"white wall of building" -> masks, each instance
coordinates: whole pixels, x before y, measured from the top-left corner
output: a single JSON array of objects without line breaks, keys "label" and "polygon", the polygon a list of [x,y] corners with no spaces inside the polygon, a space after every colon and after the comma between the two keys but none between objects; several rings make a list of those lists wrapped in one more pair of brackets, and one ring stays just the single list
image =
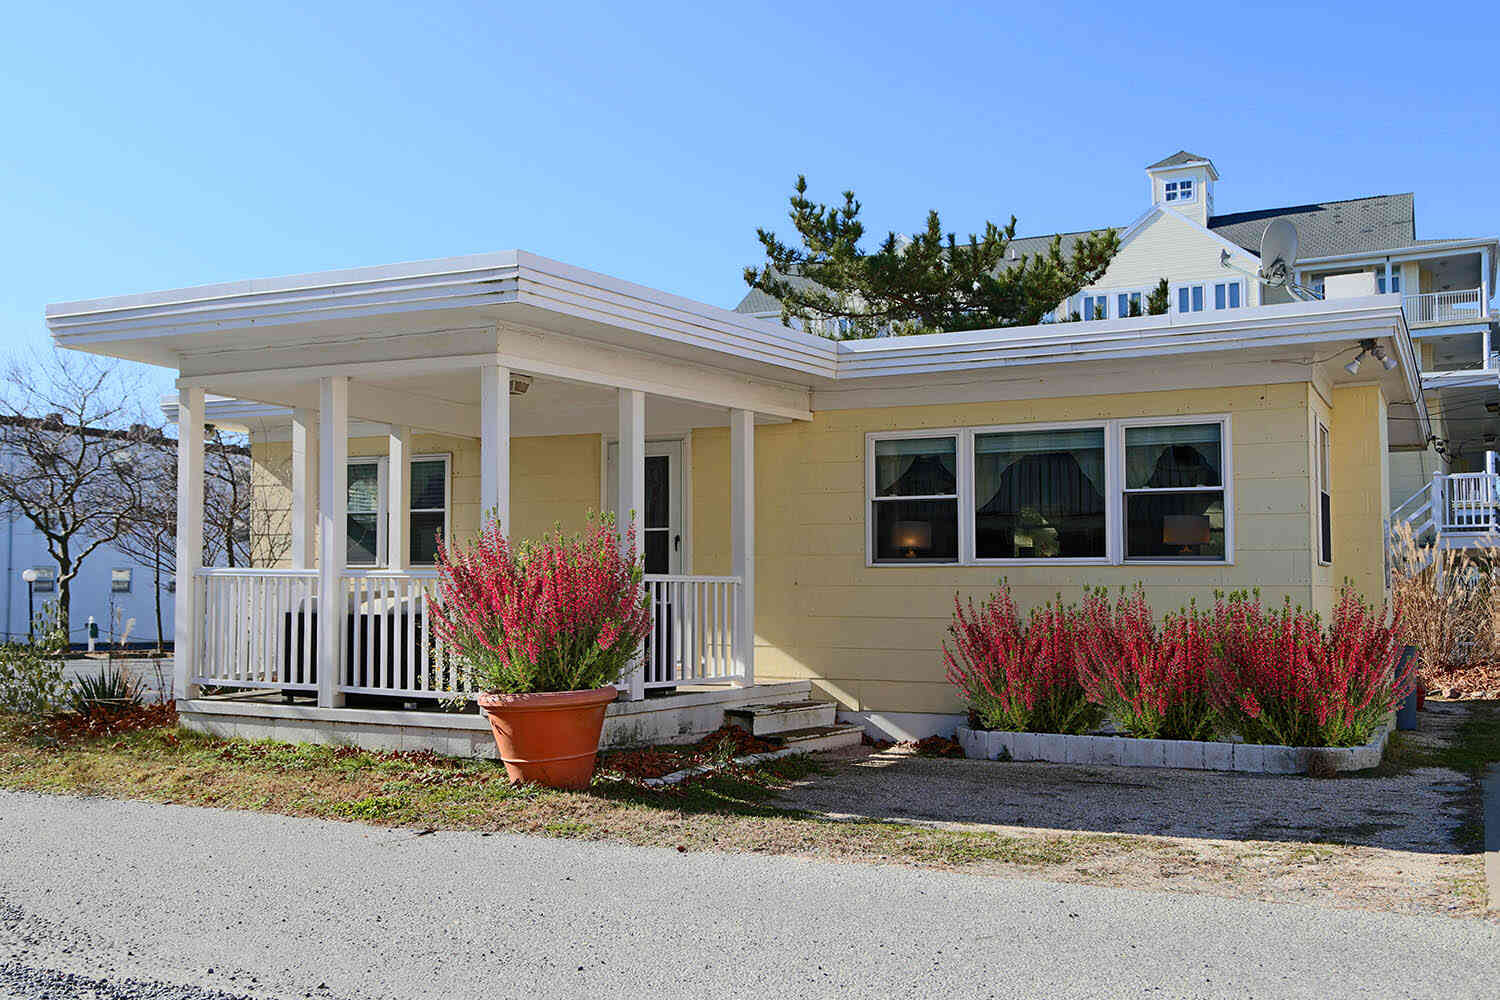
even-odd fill
[{"label": "white wall of building", "polygon": [[[135,619],[128,638],[131,643],[155,643],[156,633],[152,572],[148,567],[139,566],[112,546],[104,544],[85,559],[81,573],[72,584],[71,641],[82,644],[86,639],[87,618],[92,615],[99,625],[101,643],[110,641],[112,616],[114,637],[118,640],[128,619]],[[6,597],[0,616],[0,629],[13,639],[24,639],[27,633],[28,589],[22,575],[27,568],[50,569],[56,576],[56,564],[48,554],[45,540],[28,519],[0,514],[0,561],[3,561]],[[173,627],[173,599],[169,579],[163,579],[162,603],[164,638],[171,640]],[[130,592],[112,591],[112,570],[131,570]],[[55,592],[34,594],[36,609],[58,596]]]}]

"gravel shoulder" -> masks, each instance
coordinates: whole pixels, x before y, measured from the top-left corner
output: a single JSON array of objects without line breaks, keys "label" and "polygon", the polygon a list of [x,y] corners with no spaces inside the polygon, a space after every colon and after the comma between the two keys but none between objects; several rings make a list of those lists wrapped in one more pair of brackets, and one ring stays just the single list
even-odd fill
[{"label": "gravel shoulder", "polygon": [[472,832],[431,834],[257,813],[0,792],[0,902],[0,965],[110,980],[135,979],[254,997],[789,997],[939,995],[990,997],[1481,997],[1500,979],[1500,929],[1491,924],[980,877],[904,867],[697,852]]}]

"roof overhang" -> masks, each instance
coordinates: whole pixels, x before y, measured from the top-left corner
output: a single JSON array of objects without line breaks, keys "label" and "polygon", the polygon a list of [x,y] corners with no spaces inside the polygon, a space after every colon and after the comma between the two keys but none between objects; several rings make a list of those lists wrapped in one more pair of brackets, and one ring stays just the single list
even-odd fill
[{"label": "roof overhang", "polygon": [[[1365,373],[1386,383],[1388,399],[1412,405],[1425,436],[1429,433],[1416,360],[1397,295],[1261,306],[1237,310],[837,342],[520,251],[509,252],[225,284],[48,306],[46,320],[58,345],[178,369],[180,384],[277,406],[310,404],[319,377],[340,373],[368,383],[368,413],[358,412],[351,394],[351,415],[369,420],[391,405],[390,385],[486,364],[506,364],[518,371],[646,391],[699,404],[740,407],[788,419],[807,419],[813,394],[841,383],[876,388],[890,380],[954,376],[1007,369],[1046,371],[1058,395],[1067,395],[1067,373],[1083,362],[1107,362],[1118,370],[1159,373],[1176,358],[1245,363],[1259,358],[1329,386],[1348,379],[1328,358],[1353,353],[1364,338],[1389,343],[1399,363],[1395,372]],[[468,426],[474,414],[466,400],[427,398],[421,412],[389,417],[437,427]],[[264,416],[246,403],[245,423]]]}]

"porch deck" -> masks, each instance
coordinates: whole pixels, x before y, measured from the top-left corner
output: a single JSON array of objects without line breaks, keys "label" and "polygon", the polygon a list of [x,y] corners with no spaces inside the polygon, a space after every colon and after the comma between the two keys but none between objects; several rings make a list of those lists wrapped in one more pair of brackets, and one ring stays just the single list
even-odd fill
[{"label": "porch deck", "polygon": [[[179,719],[186,728],[221,737],[356,746],[364,749],[388,751],[429,751],[454,756],[496,758],[496,748],[486,720],[476,712],[446,711],[437,702],[410,702],[403,708],[352,707],[322,708],[308,700],[286,701],[280,692],[248,690],[231,694],[178,700]],[[725,710],[753,703],[808,698],[809,681],[726,687],[682,686],[672,692],[660,691],[638,700],[618,700],[607,707],[601,746],[609,747],[691,742],[723,725]]]}]

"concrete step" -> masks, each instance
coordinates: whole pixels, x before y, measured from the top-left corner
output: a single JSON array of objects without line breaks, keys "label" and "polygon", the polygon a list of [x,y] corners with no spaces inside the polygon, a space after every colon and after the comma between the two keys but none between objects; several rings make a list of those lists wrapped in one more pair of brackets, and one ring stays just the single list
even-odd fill
[{"label": "concrete step", "polygon": [[835,722],[836,706],[833,702],[806,700],[795,700],[782,702],[749,704],[725,710],[725,723],[747,730],[756,736],[778,735],[789,731],[819,726],[829,726]]},{"label": "concrete step", "polygon": [[833,724],[815,726],[778,733],[774,739],[782,743],[785,749],[808,753],[812,753],[860,745],[863,739],[863,728],[857,724]]}]

